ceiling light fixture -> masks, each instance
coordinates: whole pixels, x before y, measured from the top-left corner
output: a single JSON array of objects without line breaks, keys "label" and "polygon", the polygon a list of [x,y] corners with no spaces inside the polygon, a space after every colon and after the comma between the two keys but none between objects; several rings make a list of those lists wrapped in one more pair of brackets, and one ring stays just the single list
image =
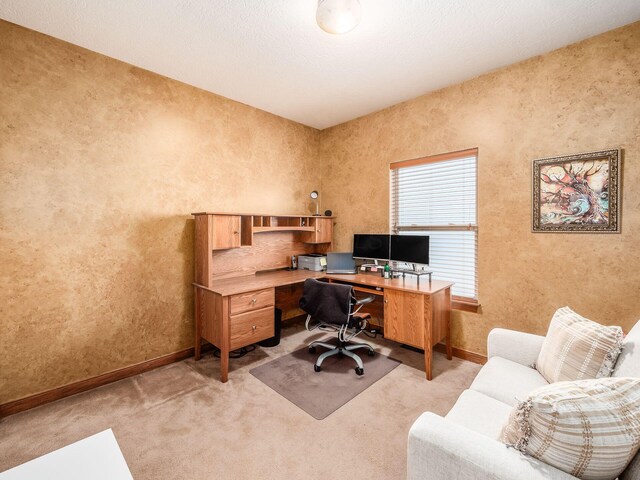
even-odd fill
[{"label": "ceiling light fixture", "polygon": [[316,20],[320,28],[325,31],[332,34],[343,34],[352,30],[360,23],[362,16],[362,10],[359,0],[318,0],[318,4],[316,14]]}]

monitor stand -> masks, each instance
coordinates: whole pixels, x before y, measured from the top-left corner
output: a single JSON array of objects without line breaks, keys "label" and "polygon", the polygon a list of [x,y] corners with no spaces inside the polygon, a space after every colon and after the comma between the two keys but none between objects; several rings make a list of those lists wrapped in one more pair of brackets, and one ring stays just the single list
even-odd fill
[{"label": "monitor stand", "polygon": [[417,282],[419,285],[421,276],[428,275],[429,284],[432,280],[432,276],[433,270],[417,270],[417,264],[411,264],[413,268],[409,269],[392,269],[392,274],[401,274],[402,278],[405,278],[406,275],[415,275],[417,278]]},{"label": "monitor stand", "polygon": [[379,264],[377,259],[373,259],[373,263],[367,263],[363,264],[358,267],[359,269],[364,270],[368,268],[371,271],[376,271],[380,268],[384,268],[383,265]]}]

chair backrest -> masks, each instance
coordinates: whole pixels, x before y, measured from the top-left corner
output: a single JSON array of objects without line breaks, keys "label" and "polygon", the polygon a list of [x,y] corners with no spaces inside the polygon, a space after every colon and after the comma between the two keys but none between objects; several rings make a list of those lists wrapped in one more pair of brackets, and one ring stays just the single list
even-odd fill
[{"label": "chair backrest", "polygon": [[340,325],[348,324],[349,319],[355,299],[353,289],[350,285],[346,285],[324,282],[313,279],[307,279],[304,284],[304,291],[299,303],[300,308],[310,315],[315,320],[321,323]]},{"label": "chair backrest", "polygon": [[622,351],[618,358],[614,371],[612,376],[619,377],[640,377],[640,320],[625,337]]}]

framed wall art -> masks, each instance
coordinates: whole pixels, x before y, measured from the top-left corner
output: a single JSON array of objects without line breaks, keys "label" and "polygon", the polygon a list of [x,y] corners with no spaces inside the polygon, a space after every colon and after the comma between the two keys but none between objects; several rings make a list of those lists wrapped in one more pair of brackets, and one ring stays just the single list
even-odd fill
[{"label": "framed wall art", "polygon": [[613,149],[559,157],[538,159],[533,161],[533,232],[620,233],[620,187],[621,155],[620,149]]}]

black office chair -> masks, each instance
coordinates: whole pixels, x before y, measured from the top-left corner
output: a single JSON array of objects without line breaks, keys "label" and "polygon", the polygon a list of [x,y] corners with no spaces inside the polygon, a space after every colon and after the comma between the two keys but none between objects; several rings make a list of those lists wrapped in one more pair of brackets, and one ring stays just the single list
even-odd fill
[{"label": "black office chair", "polygon": [[[374,350],[369,344],[353,343],[348,342],[365,329],[370,314],[356,315],[362,306],[372,302],[375,297],[371,296],[359,299],[355,297],[354,290],[352,286],[320,281],[313,279],[307,279],[304,284],[304,293],[299,303],[300,307],[308,314],[305,326],[310,331],[317,329],[338,332],[338,345],[317,341],[312,342],[308,348],[310,353],[315,353],[317,346],[329,349],[318,357],[314,365],[314,370],[320,373],[322,362],[327,358],[334,355],[345,355],[353,359],[357,365],[355,370],[358,375],[363,375],[364,369],[362,359],[352,351],[365,347],[369,356],[374,356]],[[312,318],[316,323],[311,327]]]}]

